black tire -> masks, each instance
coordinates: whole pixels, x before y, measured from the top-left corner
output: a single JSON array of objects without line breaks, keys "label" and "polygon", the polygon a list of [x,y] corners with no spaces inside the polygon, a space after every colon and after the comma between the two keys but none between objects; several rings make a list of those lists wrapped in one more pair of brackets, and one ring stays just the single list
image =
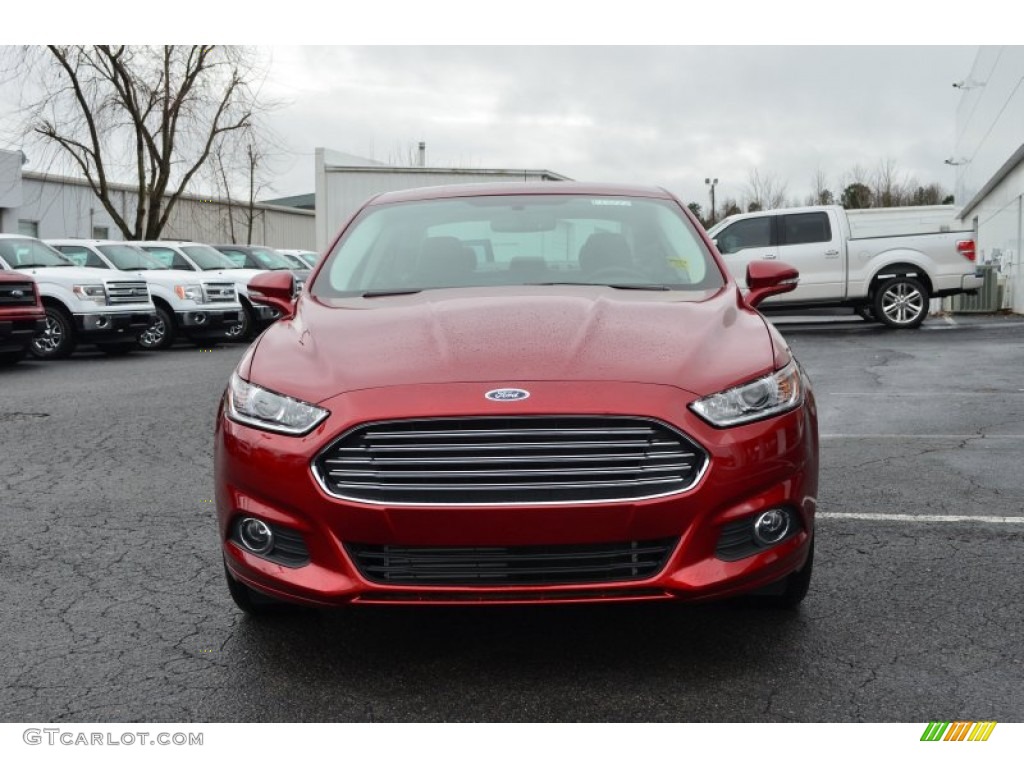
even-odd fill
[{"label": "black tire", "polygon": [[228,591],[237,607],[250,616],[259,617],[279,613],[291,607],[287,604],[276,600],[250,588],[234,578],[225,564],[224,570]]},{"label": "black tire", "polygon": [[122,341],[97,343],[96,346],[100,351],[109,356],[122,356],[130,353],[139,347],[139,343],[134,339]]},{"label": "black tire", "polygon": [[39,359],[49,360],[66,358],[72,354],[77,344],[76,334],[71,317],[61,308],[49,305],[45,307],[46,327],[43,332],[34,337],[30,345],[30,351],[33,356]]},{"label": "black tire", "polygon": [[0,365],[13,365],[25,358],[27,352],[26,348],[19,350],[4,352],[0,352]]},{"label": "black tire", "polygon": [[243,301],[242,306],[240,322],[230,326],[225,330],[224,340],[232,342],[246,342],[251,339],[255,325],[255,320],[252,310]]},{"label": "black tire", "polygon": [[875,319],[891,328],[910,329],[919,327],[927,316],[929,308],[929,295],[923,284],[916,278],[907,276],[897,276],[884,281],[874,290],[872,308]]},{"label": "black tire", "polygon": [[814,540],[811,539],[811,551],[807,553],[807,560],[800,569],[793,572],[784,579],[768,587],[754,595],[754,599],[759,606],[769,608],[794,609],[803,602],[811,585],[811,575],[814,570]]},{"label": "black tire", "polygon": [[138,336],[138,345],[144,350],[156,350],[167,349],[175,342],[176,330],[172,313],[160,305],[156,305],[157,320]]}]

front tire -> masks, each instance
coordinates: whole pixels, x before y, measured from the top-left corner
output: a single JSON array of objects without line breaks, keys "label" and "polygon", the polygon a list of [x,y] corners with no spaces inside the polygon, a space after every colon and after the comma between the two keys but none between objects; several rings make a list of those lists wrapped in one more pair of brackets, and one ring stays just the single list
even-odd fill
[{"label": "front tire", "polygon": [[138,343],[141,348],[148,350],[158,350],[170,348],[175,339],[175,328],[173,315],[161,306],[157,305],[156,310],[157,318],[155,322],[138,336]]},{"label": "front tire", "polygon": [[224,571],[227,586],[229,593],[237,607],[250,616],[257,617],[265,616],[280,612],[288,607],[288,605],[260,593],[250,588],[233,577],[225,562]]},{"label": "front tire", "polygon": [[77,344],[76,336],[72,319],[64,309],[52,306],[45,306],[45,330],[35,337],[30,344],[30,351],[33,356],[39,359],[49,360],[66,358],[71,355]]},{"label": "front tire", "polygon": [[224,337],[226,341],[237,342],[247,342],[251,337],[255,322],[251,309],[243,303],[242,305],[240,322],[228,327]]},{"label": "front tire", "polygon": [[791,610],[797,608],[807,595],[813,571],[814,551],[814,542],[812,538],[806,561],[800,569],[790,574],[781,580],[751,595],[757,607],[786,610]]},{"label": "front tire", "polygon": [[916,328],[921,325],[928,313],[929,295],[923,284],[912,276],[897,276],[884,281],[879,285],[874,294],[872,307],[875,318],[890,328],[908,329]]}]

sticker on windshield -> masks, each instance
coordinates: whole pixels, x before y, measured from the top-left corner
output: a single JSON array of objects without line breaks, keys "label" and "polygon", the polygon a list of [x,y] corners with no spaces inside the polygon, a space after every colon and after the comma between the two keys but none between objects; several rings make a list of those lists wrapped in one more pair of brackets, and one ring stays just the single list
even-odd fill
[{"label": "sticker on windshield", "polygon": [[592,205],[622,206],[628,207],[632,205],[632,202],[628,200],[610,199],[592,199],[591,201]]}]

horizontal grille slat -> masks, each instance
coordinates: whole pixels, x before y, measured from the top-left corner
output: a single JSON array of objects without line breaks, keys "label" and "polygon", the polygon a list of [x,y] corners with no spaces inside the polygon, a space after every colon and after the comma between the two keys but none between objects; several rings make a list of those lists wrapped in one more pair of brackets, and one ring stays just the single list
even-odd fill
[{"label": "horizontal grille slat", "polygon": [[148,303],[150,299],[147,285],[145,281],[133,282],[122,281],[120,282],[110,282],[106,284],[107,300],[108,305],[142,303]]},{"label": "horizontal grille slat", "polygon": [[507,586],[577,584],[638,580],[652,577],[661,571],[678,542],[676,537],[655,540],[597,544],[506,547],[413,547],[348,544],[344,545],[361,574],[369,581],[388,584],[417,584],[423,586],[465,586],[496,585]]},{"label": "horizontal grille slat", "polygon": [[636,417],[536,416],[425,419],[368,424],[351,430],[319,455],[314,464],[318,478],[329,493],[345,498],[376,503],[405,504],[512,504],[623,501],[679,492],[693,486],[707,461],[706,454],[689,439],[661,422]]},{"label": "horizontal grille slat", "polygon": [[234,283],[211,283],[207,282],[202,284],[205,298],[208,303],[227,302],[234,302],[236,299],[236,293]]}]

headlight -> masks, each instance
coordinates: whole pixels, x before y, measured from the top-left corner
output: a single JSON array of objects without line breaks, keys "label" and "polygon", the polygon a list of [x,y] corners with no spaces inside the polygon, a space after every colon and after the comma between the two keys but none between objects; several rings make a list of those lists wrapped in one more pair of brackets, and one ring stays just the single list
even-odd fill
[{"label": "headlight", "polygon": [[90,301],[103,304],[106,302],[106,294],[103,284],[83,284],[83,285],[73,285],[73,293],[81,300],[86,301]]},{"label": "headlight", "polygon": [[748,383],[701,399],[691,404],[691,410],[715,427],[726,427],[747,423],[777,415],[797,407],[803,402],[804,392],[801,375],[795,360],[778,371]]},{"label": "headlight", "polygon": [[228,390],[227,403],[227,414],[232,420],[264,430],[292,435],[301,435],[307,433],[328,416],[330,412],[316,406],[284,395],[278,394],[243,380],[236,373],[231,376]]},{"label": "headlight", "polygon": [[176,295],[183,300],[190,300],[201,304],[203,300],[201,285],[197,284],[185,284],[183,285],[175,285],[174,290]]}]

